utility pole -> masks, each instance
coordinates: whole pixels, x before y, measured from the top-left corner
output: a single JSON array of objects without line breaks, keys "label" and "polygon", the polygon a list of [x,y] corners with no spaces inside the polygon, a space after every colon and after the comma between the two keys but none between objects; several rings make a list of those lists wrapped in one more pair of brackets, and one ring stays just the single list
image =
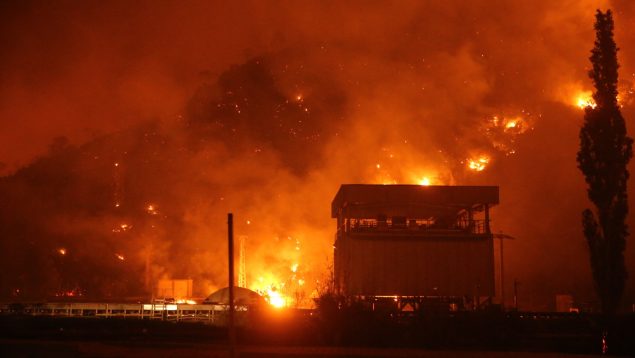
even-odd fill
[{"label": "utility pole", "polygon": [[229,354],[231,358],[235,357],[235,350],[236,342],[235,327],[234,316],[235,312],[234,301],[234,254],[233,231],[233,214],[228,212],[228,255],[229,273],[228,277],[229,299],[229,320],[228,325],[229,347]]},{"label": "utility pole", "polygon": [[515,279],[514,280],[514,286],[513,284],[514,292],[514,307],[515,311],[518,311],[518,287],[520,283]]},{"label": "utility pole", "polygon": [[493,238],[499,238],[499,254],[500,258],[499,263],[500,281],[500,285],[501,305],[503,310],[505,310],[505,289],[504,282],[505,284],[504,277],[504,249],[503,239],[513,239],[515,238],[502,232],[497,233],[499,234],[492,234]]},{"label": "utility pole", "polygon": [[501,296],[501,306],[503,311],[505,311],[505,296],[504,277],[504,257],[503,252],[504,254],[503,245],[503,238],[501,237],[499,238],[500,244],[500,274]]}]

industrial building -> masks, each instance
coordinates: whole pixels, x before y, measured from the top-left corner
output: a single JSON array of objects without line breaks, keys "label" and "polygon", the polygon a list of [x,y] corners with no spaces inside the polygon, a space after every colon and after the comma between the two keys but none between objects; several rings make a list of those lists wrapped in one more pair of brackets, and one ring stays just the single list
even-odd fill
[{"label": "industrial building", "polygon": [[495,293],[495,270],[493,236],[490,229],[490,208],[499,203],[499,188],[495,186],[447,186],[347,184],[341,186],[332,203],[331,214],[337,221],[337,230],[334,248],[334,281],[336,291],[346,296],[407,298],[446,297],[476,298],[480,304],[480,297],[493,297]]}]

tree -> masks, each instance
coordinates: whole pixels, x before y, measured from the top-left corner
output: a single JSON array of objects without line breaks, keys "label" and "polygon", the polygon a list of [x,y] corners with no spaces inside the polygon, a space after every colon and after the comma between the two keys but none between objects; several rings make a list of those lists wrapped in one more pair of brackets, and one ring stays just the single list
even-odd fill
[{"label": "tree", "polygon": [[624,290],[627,273],[624,260],[624,253],[628,229],[625,220],[628,212],[627,191],[627,182],[629,175],[627,165],[632,156],[632,139],[627,136],[625,122],[621,114],[617,99],[617,84],[618,76],[617,47],[613,39],[613,21],[611,11],[603,13],[598,9],[595,22],[596,39],[590,60],[593,66],[589,73],[595,88],[593,96],[596,106],[585,108],[584,122],[580,132],[580,149],[577,155],[578,167],[586,178],[588,199],[595,205],[595,210],[587,209],[583,211],[582,219],[583,231],[589,247],[592,272],[603,313],[612,316],[617,310]]}]

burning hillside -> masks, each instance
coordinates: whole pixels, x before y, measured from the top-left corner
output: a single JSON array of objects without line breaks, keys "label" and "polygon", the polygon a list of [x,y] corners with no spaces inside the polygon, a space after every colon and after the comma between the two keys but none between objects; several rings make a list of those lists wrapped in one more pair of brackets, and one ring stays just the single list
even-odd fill
[{"label": "burning hillside", "polygon": [[[355,143],[355,123],[349,120],[331,121],[331,117],[345,118],[349,115],[344,108],[348,98],[335,86],[319,86],[319,82],[303,85],[302,90],[311,95],[294,95],[299,89],[288,91],[275,79],[290,70],[277,68],[274,60],[258,58],[230,69],[217,82],[203,85],[191,100],[186,117],[170,122],[150,122],[74,147],[59,139],[48,155],[4,180],[3,190],[17,197],[5,208],[4,225],[9,236],[25,238],[10,244],[15,246],[10,252],[30,252],[35,260],[18,262],[6,272],[25,272],[23,277],[6,277],[5,295],[32,297],[39,295],[83,295],[89,297],[130,297],[148,294],[160,277],[193,277],[198,284],[199,296],[223,284],[225,266],[223,213],[234,209],[241,218],[237,230],[245,239],[247,286],[262,293],[278,304],[303,304],[325,286],[329,278],[331,226],[324,209],[333,190],[338,184],[329,161],[323,149],[334,143]],[[429,158],[426,153],[428,146],[412,139],[404,131],[394,130],[393,135],[403,136],[403,142],[394,143],[390,137],[366,135],[363,139],[386,143],[379,151],[381,164],[370,161],[336,165],[357,169],[348,172],[358,181],[396,183],[447,184],[484,170],[496,158],[512,154],[514,139],[526,130],[526,121],[520,117],[495,118],[483,121],[484,135],[478,145],[481,154],[472,156],[470,147],[441,147]],[[304,77],[308,71],[297,69],[294,75]],[[445,152],[463,152],[454,158]]]},{"label": "burning hillside", "polygon": [[[234,212],[237,236],[243,236],[247,286],[288,305],[305,304],[329,282],[334,228],[328,213],[329,203],[341,183],[400,183],[430,185],[500,185],[503,215],[495,213],[494,231],[504,230],[519,239],[507,246],[509,282],[518,277],[527,293],[522,302],[540,308],[560,289],[589,297],[592,288],[578,214],[585,201],[583,181],[576,169],[577,134],[584,108],[592,105],[586,71],[594,8],[610,5],[616,9],[616,35],[625,48],[620,52],[623,75],[619,96],[625,118],[633,118],[632,99],[634,74],[633,35],[628,30],[635,9],[624,1],[586,1],[563,4],[503,2],[497,6],[459,2],[437,5],[410,3],[287,4],[276,9],[256,4],[129,5],[115,4],[108,12],[94,4],[81,4],[68,15],[77,21],[63,22],[53,4],[34,14],[16,5],[2,32],[24,34],[7,40],[11,48],[1,63],[8,71],[1,88],[0,114],[22,124],[6,124],[0,154],[4,176],[0,180],[0,225],[3,237],[0,249],[0,297],[26,299],[58,295],[123,298],[147,295],[159,278],[192,278],[199,298],[226,284],[225,214]],[[62,28],[52,35],[47,28]]]}]

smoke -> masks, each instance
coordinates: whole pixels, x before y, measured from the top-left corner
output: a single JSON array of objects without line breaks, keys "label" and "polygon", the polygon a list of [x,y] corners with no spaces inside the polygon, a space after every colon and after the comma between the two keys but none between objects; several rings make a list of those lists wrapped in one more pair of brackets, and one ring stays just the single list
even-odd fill
[{"label": "smoke", "polygon": [[[245,235],[248,282],[302,287],[308,297],[327,277],[334,231],[328,205],[341,183],[418,183],[501,186],[501,205],[493,214],[493,227],[517,238],[505,244],[506,281],[520,280],[520,307],[548,309],[555,293],[572,293],[582,301],[593,300],[591,276],[579,218],[586,203],[584,182],[574,163],[582,111],[574,105],[579,92],[592,89],[586,75],[595,8],[614,8],[624,94],[633,88],[635,60],[633,26],[635,9],[628,1],[586,1],[405,2],[282,2],[267,6],[258,1],[234,4],[202,2],[19,3],[3,4],[1,40],[5,44],[0,83],[0,162],[4,163],[6,201],[3,208],[5,247],[21,253],[35,250],[37,264],[24,278],[7,278],[5,292],[27,281],[81,289],[118,296],[137,294],[146,277],[192,277],[199,296],[225,284],[225,214],[235,212],[237,235]],[[8,272],[23,272],[26,254],[5,260]],[[55,154],[46,150],[57,136],[68,136],[71,145],[60,143]],[[470,162],[486,158],[482,172],[469,169]],[[626,119],[633,116],[632,104],[625,102],[623,110]],[[634,250],[629,245],[627,262],[633,273]],[[69,249],[64,258],[55,253],[60,246]],[[626,292],[631,300],[635,295],[630,281]],[[156,215],[147,211],[147,205],[156,206]],[[47,279],[34,280],[43,271]],[[95,277],[111,276],[99,283]]]}]

